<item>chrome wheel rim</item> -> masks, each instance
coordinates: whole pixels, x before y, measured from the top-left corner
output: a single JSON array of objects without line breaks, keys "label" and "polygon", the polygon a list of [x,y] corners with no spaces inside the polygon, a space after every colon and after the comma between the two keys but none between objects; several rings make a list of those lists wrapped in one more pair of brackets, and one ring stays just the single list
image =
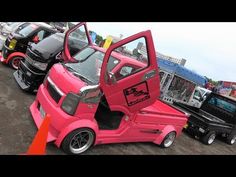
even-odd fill
[{"label": "chrome wheel rim", "polygon": [[171,146],[173,143],[175,139],[175,132],[170,132],[172,133],[169,133],[164,141],[164,146],[167,147]]},{"label": "chrome wheel rim", "polygon": [[20,62],[21,58],[19,57],[14,57],[12,60],[12,66],[14,69],[18,69]]},{"label": "chrome wheel rim", "polygon": [[216,136],[217,135],[214,134],[210,135],[210,136],[208,140],[208,144],[212,144],[214,141]]},{"label": "chrome wheel rim", "polygon": [[234,136],[231,140],[231,144],[234,144],[236,140],[236,136]]},{"label": "chrome wheel rim", "polygon": [[75,154],[79,154],[85,151],[92,145],[93,141],[93,137],[94,137],[92,132],[88,130],[84,130],[74,135],[70,142],[70,151]]}]

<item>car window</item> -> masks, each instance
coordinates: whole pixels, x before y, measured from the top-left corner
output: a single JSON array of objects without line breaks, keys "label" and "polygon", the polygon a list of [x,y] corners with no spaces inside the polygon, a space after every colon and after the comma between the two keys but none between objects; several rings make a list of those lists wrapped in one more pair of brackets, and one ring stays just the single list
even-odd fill
[{"label": "car window", "polygon": [[136,68],[133,66],[126,65],[122,67],[120,67],[122,68],[118,70],[115,74],[116,79],[119,80],[130,75],[131,74],[136,70],[139,68],[137,66]]},{"label": "car window", "polygon": [[195,90],[194,95],[194,97],[200,97],[201,95],[199,91],[197,90]]},{"label": "car window", "polygon": [[[115,49],[113,55],[118,58],[119,58],[120,61],[125,63],[125,67],[124,65],[118,72],[114,73],[116,80],[120,80],[124,78],[128,77],[133,74],[139,72],[144,69],[148,67],[149,63],[148,52],[146,45],[146,41],[144,37],[142,37],[140,38],[135,40],[118,47],[118,48]],[[109,61],[113,59],[111,58],[108,60],[107,71],[110,71],[109,67],[109,63],[113,63],[113,61]],[[129,64],[129,65],[126,64],[130,63]]]},{"label": "car window", "polygon": [[18,31],[17,30],[17,34],[18,34],[24,37],[28,36],[30,34],[39,27],[40,26],[38,26],[35,24],[31,24],[27,26]]}]

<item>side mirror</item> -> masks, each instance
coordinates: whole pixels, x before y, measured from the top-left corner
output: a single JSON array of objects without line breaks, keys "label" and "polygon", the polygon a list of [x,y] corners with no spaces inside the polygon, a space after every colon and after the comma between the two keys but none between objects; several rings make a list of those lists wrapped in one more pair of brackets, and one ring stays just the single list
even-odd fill
[{"label": "side mirror", "polygon": [[62,56],[62,52],[60,52],[56,55],[55,59],[56,57],[56,61],[57,60],[60,62],[64,61]]},{"label": "side mirror", "polygon": [[110,72],[107,72],[107,79],[106,79],[108,84],[111,85],[112,84],[116,84],[117,81],[115,76],[114,73]]},{"label": "side mirror", "polygon": [[39,42],[39,38],[40,37],[36,36],[33,38],[33,42],[37,44]]}]

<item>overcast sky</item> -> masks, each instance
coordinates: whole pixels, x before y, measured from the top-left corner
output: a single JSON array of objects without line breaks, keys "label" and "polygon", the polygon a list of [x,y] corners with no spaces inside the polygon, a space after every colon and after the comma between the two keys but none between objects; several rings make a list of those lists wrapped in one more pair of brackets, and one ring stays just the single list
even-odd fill
[{"label": "overcast sky", "polygon": [[166,55],[178,58],[185,58],[187,61],[185,66],[189,69],[217,81],[221,80],[236,81],[236,23],[161,23],[127,23],[129,22],[121,23],[101,23],[87,23],[89,29],[94,31],[101,35],[105,38],[109,35],[113,35],[119,37],[121,33],[125,37],[138,32],[151,29],[155,45],[156,51]]}]

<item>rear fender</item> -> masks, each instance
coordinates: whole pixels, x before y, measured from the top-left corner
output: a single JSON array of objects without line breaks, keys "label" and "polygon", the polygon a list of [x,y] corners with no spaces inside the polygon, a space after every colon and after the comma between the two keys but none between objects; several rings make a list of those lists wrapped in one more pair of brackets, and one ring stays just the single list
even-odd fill
[{"label": "rear fender", "polygon": [[11,54],[10,54],[5,62],[7,64],[8,64],[10,60],[14,57],[19,56],[24,58],[25,56],[25,54],[21,52],[15,52]]},{"label": "rear fender", "polygon": [[167,134],[173,131],[174,131],[178,134],[174,126],[170,125],[166,125],[168,126],[164,126],[166,127],[163,129],[161,134],[155,139],[154,143],[160,145],[163,140]]},{"label": "rear fender", "polygon": [[95,139],[96,137],[96,135],[98,131],[98,127],[96,123],[90,120],[79,120],[77,121],[72,123],[63,129],[56,140],[55,143],[57,147],[61,147],[60,146],[64,138],[71,132],[79,128],[89,128],[93,130],[95,134]]}]

